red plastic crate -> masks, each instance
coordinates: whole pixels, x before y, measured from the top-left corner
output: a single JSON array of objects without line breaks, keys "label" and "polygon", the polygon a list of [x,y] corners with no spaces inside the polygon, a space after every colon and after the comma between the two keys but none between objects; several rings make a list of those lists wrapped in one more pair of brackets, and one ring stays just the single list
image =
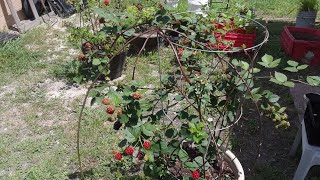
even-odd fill
[{"label": "red plastic crate", "polygon": [[[246,34],[248,33],[234,32],[228,32],[224,35],[220,33],[216,33],[214,34],[216,38],[217,42],[217,44],[210,44],[210,47],[214,47],[219,49],[220,50],[230,50],[232,46],[233,47],[242,47],[249,48],[254,46],[256,39],[256,34],[254,33]],[[224,44],[223,41],[227,41],[231,43],[229,44]]]},{"label": "red plastic crate", "polygon": [[[320,29],[304,28],[289,26],[285,26],[281,34],[281,47],[284,49],[285,53],[294,59],[298,61],[302,61],[300,60],[305,59],[306,53],[313,54],[313,57],[308,59],[309,64],[314,65],[320,65]],[[299,38],[294,34],[298,34],[296,33],[302,34],[306,37],[303,38]],[[311,41],[310,38],[307,37],[312,37]]]}]

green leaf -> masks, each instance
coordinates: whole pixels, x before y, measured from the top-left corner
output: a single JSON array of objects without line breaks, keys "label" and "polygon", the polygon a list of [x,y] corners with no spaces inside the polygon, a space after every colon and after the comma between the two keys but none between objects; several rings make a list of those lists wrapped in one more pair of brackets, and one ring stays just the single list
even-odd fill
[{"label": "green leaf", "polygon": [[124,114],[121,114],[119,117],[119,121],[123,124],[127,123],[129,120],[128,116]]},{"label": "green leaf", "polygon": [[277,72],[275,72],[275,77],[279,82],[283,83],[287,81],[287,76],[285,74]]},{"label": "green leaf", "polygon": [[187,162],[185,163],[184,164],[187,169],[193,170],[191,171],[196,170],[200,167],[199,166],[196,162]]},{"label": "green leaf", "polygon": [[171,138],[175,135],[175,131],[172,127],[171,129],[167,129],[165,133],[166,137]]},{"label": "green leaf", "polygon": [[128,30],[123,33],[125,35],[130,37],[131,36],[135,33],[135,29],[133,28],[132,28]]},{"label": "green leaf", "polygon": [[233,59],[231,63],[236,66],[239,66],[240,62],[239,64],[239,60],[235,59]]},{"label": "green leaf", "polygon": [[215,44],[216,42],[216,38],[213,36],[211,36],[207,38],[207,42],[208,41],[211,43]]},{"label": "green leaf", "polygon": [[260,64],[262,66],[269,68],[269,64],[265,62],[258,62],[258,64]]},{"label": "green leaf", "polygon": [[301,65],[297,67],[298,70],[302,70],[307,68],[309,66],[307,65]]},{"label": "green leaf", "polygon": [[260,88],[260,87],[256,88],[255,88],[251,90],[251,93],[254,94],[259,92]]},{"label": "green leaf", "polygon": [[102,62],[98,59],[96,57],[94,60],[93,58],[92,64],[97,66],[98,65],[102,64],[100,63]]},{"label": "green leaf", "polygon": [[275,78],[271,78],[270,81],[276,83],[276,84],[280,84],[281,86],[282,83],[276,79]]},{"label": "green leaf", "polygon": [[146,154],[148,158],[149,163],[150,162],[154,162],[154,156],[153,151],[148,150],[147,152],[146,150]]},{"label": "green leaf", "polygon": [[83,78],[83,76],[81,75],[74,77],[73,80],[75,82],[78,84],[80,84],[82,82]]},{"label": "green leaf", "polygon": [[174,99],[177,101],[181,101],[184,97],[185,96],[180,95],[176,95]]},{"label": "green leaf", "polygon": [[182,149],[180,149],[178,155],[179,159],[183,162],[184,162],[188,161],[189,157],[187,153]]},{"label": "green leaf", "polygon": [[167,15],[162,15],[164,16],[161,15],[157,15],[159,16],[156,16],[154,21],[152,21],[156,24],[161,25],[162,24],[163,25],[169,22],[171,18]]},{"label": "green leaf", "polygon": [[298,72],[298,69],[295,67],[287,67],[285,68],[284,69],[284,70],[292,72]]},{"label": "green leaf", "polygon": [[269,64],[273,61],[273,57],[270,55],[266,54],[260,59],[267,64]]},{"label": "green leaf", "polygon": [[132,143],[136,141],[136,139],[134,135],[127,129],[125,131],[125,140],[126,138],[128,142]]},{"label": "green leaf", "polygon": [[316,86],[320,85],[320,77],[318,76],[308,76],[306,80],[307,80],[308,84],[312,86]]},{"label": "green leaf", "polygon": [[151,128],[147,125],[143,125],[142,128],[143,135],[144,134],[147,136],[151,136],[149,137],[154,136],[154,134]]},{"label": "green leaf", "polygon": [[270,63],[269,62],[269,67],[272,68],[274,68],[278,66],[281,60],[282,59],[277,59],[275,60]]},{"label": "green leaf", "polygon": [[275,94],[273,94],[268,97],[269,102],[275,103],[276,102],[281,98],[277,95]]},{"label": "green leaf", "polygon": [[120,148],[125,147],[127,143],[127,139],[123,139],[118,145]]},{"label": "green leaf", "polygon": [[242,69],[247,70],[249,69],[249,64],[247,62],[241,61],[241,65],[240,65]]},{"label": "green leaf", "polygon": [[286,109],[286,107],[283,107],[278,110],[279,113],[283,113]]},{"label": "green leaf", "polygon": [[257,73],[261,71],[261,70],[257,68],[253,68],[252,73]]},{"label": "green leaf", "polygon": [[192,51],[184,49],[182,57],[184,58],[188,58],[192,55]]},{"label": "green leaf", "polygon": [[202,156],[198,156],[193,160],[196,162],[201,165],[202,165],[204,161],[203,162],[203,157]]},{"label": "green leaf", "polygon": [[295,67],[299,65],[299,63],[295,61],[290,60],[286,62],[288,63],[287,64],[291,66]]},{"label": "green leaf", "polygon": [[293,82],[289,81],[285,82],[284,81],[283,85],[288,87],[293,88],[295,84]]}]

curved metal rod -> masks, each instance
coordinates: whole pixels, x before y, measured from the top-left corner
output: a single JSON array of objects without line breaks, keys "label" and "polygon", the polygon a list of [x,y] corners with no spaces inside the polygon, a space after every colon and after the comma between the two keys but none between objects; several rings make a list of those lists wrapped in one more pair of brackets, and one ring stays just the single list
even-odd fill
[{"label": "curved metal rod", "polygon": [[[241,17],[243,18],[251,21],[254,22],[264,29],[265,33],[265,35],[263,41],[253,47],[236,50],[220,51],[222,50],[206,50],[194,48],[192,48],[185,46],[181,45],[177,43],[172,42],[174,45],[188,49],[212,53],[233,53],[237,52],[253,50],[261,46],[267,42],[269,38],[269,31],[266,29],[268,28],[256,20],[251,18],[249,18],[239,14],[234,14],[226,12],[222,12],[211,10],[205,10],[200,12],[212,12],[228,14]],[[172,15],[178,15],[188,13],[195,13],[200,11],[186,11],[188,12],[177,13]],[[167,28],[162,28],[169,31],[178,32],[178,33],[183,35],[187,38],[189,39],[186,35],[180,32]],[[202,46],[206,47],[203,45],[202,45]]]}]

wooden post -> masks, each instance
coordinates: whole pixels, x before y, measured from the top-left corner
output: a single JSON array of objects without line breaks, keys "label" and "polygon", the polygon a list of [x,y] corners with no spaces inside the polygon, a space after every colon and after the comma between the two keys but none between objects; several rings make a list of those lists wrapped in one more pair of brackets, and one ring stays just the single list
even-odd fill
[{"label": "wooden post", "polygon": [[28,0],[31,8],[36,21],[40,21],[40,19],[39,15],[37,11],[34,3],[33,0]]},{"label": "wooden post", "polygon": [[9,7],[11,13],[18,28],[18,31],[21,33],[22,32],[20,20],[15,9],[14,8],[13,4],[12,4],[11,0],[6,0],[7,3]]}]

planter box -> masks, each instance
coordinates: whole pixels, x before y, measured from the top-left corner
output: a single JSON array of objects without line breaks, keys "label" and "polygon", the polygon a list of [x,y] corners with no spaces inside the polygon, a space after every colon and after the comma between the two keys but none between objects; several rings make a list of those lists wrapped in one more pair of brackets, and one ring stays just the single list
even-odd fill
[{"label": "planter box", "polygon": [[249,33],[249,34],[244,31],[245,32],[228,32],[224,35],[220,33],[216,33],[214,34],[218,43],[214,44],[209,43],[210,45],[210,47],[214,47],[220,50],[229,50],[233,47],[245,48],[249,48],[254,46],[256,39],[256,34],[254,33]]},{"label": "planter box", "polygon": [[320,63],[320,30],[316,29],[308,28],[304,28],[288,26],[285,26],[281,34],[281,47],[284,49],[285,53],[294,59],[298,61],[307,63],[311,65],[319,65]]}]

